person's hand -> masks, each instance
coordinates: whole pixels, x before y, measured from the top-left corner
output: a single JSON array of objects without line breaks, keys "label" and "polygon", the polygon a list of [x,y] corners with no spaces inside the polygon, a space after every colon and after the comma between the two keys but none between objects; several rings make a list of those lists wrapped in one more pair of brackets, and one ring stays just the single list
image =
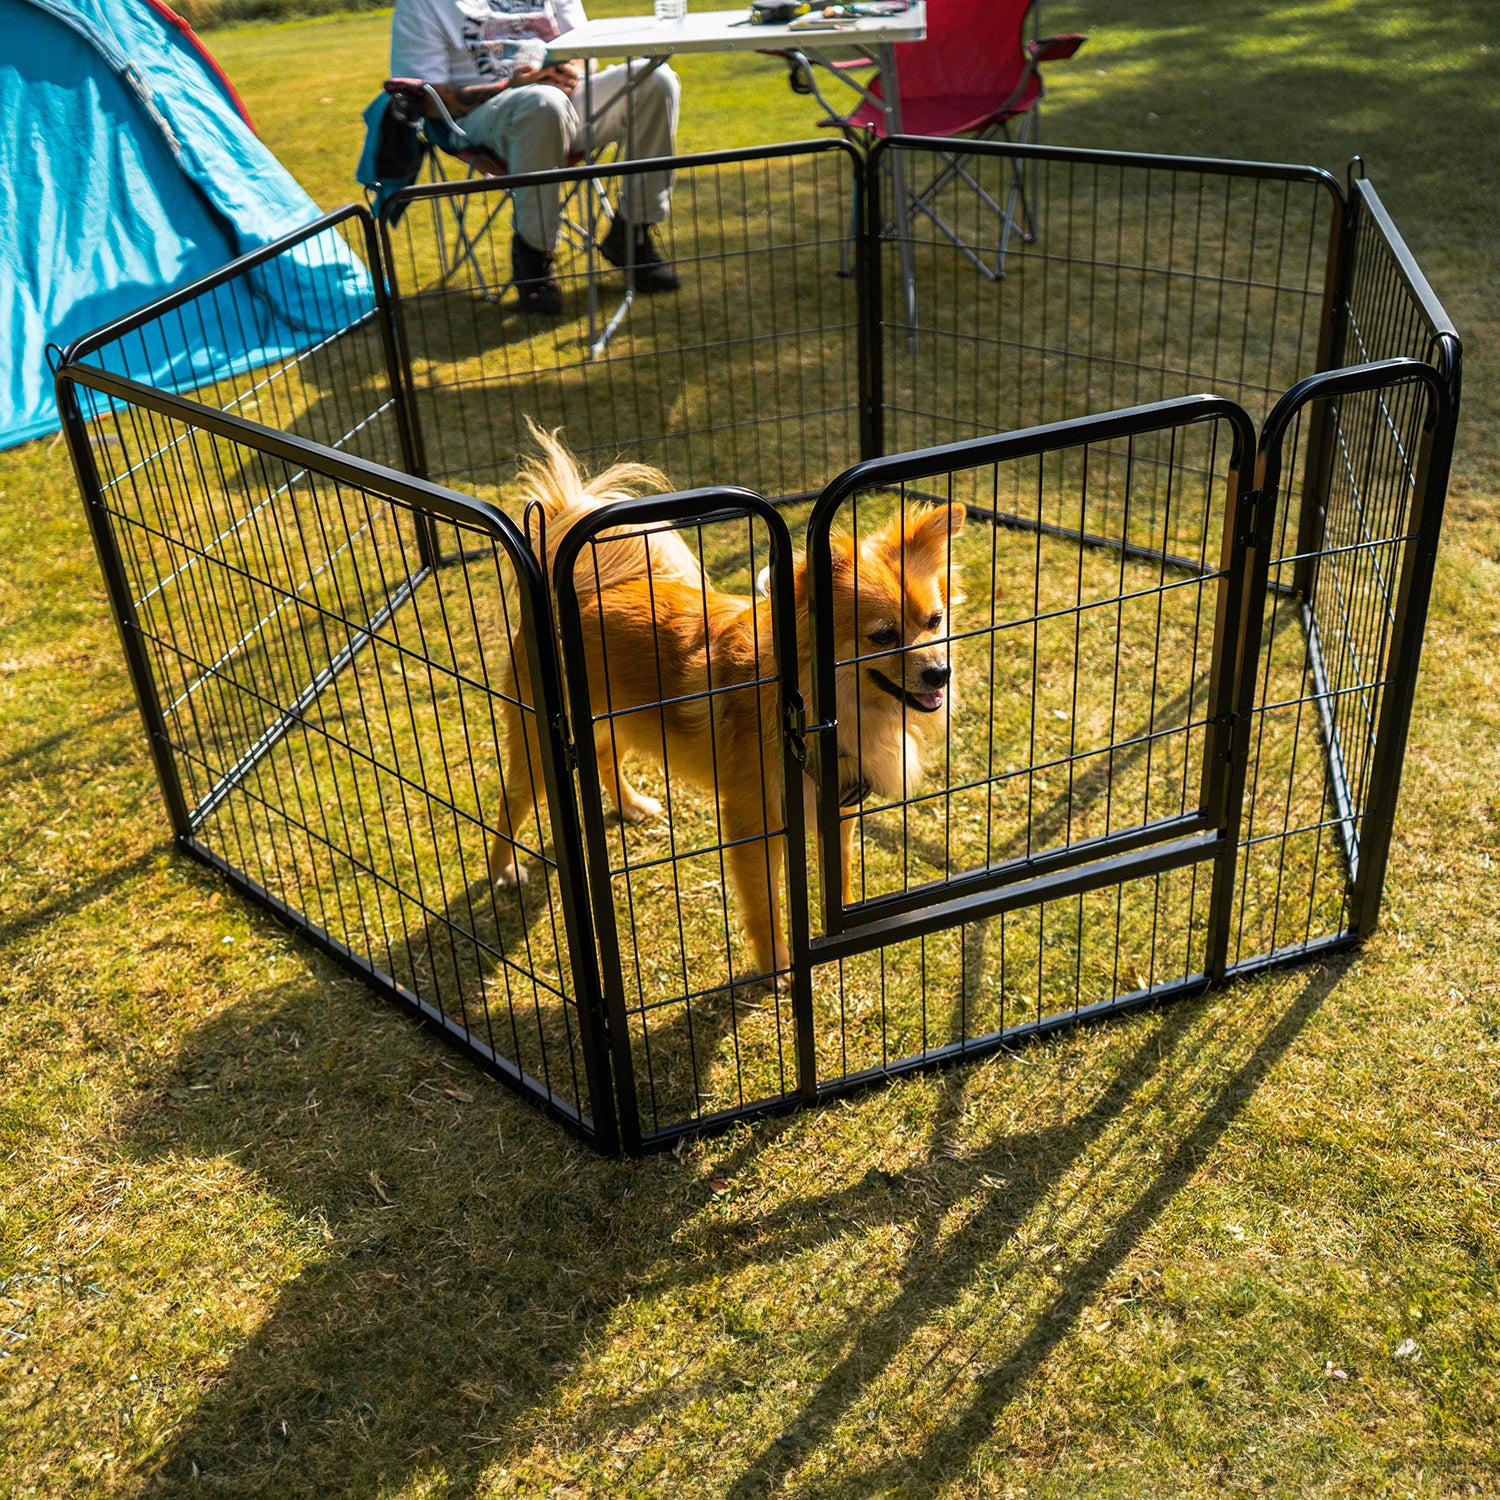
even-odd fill
[{"label": "person's hand", "polygon": [[551,81],[547,76],[551,72],[550,68],[533,68],[517,66],[510,75],[504,86],[508,88],[520,87],[538,83]]},{"label": "person's hand", "polygon": [[551,84],[570,96],[575,92],[583,76],[582,63],[577,60],[567,60],[550,66],[542,70],[534,81]]}]

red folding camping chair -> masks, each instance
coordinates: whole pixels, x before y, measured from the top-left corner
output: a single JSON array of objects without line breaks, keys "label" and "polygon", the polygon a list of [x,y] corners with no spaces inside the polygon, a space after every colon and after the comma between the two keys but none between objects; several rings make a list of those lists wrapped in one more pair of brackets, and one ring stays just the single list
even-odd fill
[{"label": "red folding camping chair", "polygon": [[[871,58],[822,65],[823,78],[835,78],[858,96],[850,110],[840,112],[819,88],[819,69],[805,53],[789,53],[792,88],[815,96],[829,117],[824,123],[838,127],[852,138],[900,134],[950,138],[1035,140],[1044,87],[1039,65],[1072,57],[1087,38],[1078,33],[1041,37],[1038,0],[926,0],[927,39],[892,49],[896,75],[894,92],[885,76],[861,79],[859,70],[878,66]],[[991,280],[1003,277],[1006,254],[1014,232],[1027,244],[1035,238],[1036,228],[1022,160],[1013,161],[1005,202],[998,201],[968,168],[962,149],[941,155],[941,168],[931,182],[920,188],[903,182],[899,171],[893,184],[893,208],[904,200],[908,241],[919,216],[925,217]],[[943,218],[937,206],[938,194],[956,180],[968,185],[994,217],[998,232],[993,248],[976,248]],[[1031,40],[1026,37],[1028,15],[1033,23]]]}]

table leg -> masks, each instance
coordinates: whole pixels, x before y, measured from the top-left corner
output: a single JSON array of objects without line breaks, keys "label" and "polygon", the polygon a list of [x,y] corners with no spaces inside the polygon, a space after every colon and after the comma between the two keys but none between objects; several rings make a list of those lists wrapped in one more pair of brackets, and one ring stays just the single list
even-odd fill
[{"label": "table leg", "polygon": [[[589,180],[584,196],[587,200],[584,241],[586,269],[586,297],[588,313],[588,343],[592,352],[597,340],[598,301],[596,256],[598,211],[593,181]],[[585,60],[583,81],[584,103],[583,124],[584,128],[583,157],[585,165],[592,165],[594,150],[594,115],[592,93],[592,65]]]},{"label": "table leg", "polygon": [[[914,251],[912,239],[913,219],[909,203],[905,168],[899,151],[891,151],[888,158],[891,164],[891,181],[902,273],[908,329],[908,349],[914,351],[917,343],[917,320]],[[882,96],[888,136],[900,135],[902,129],[899,91],[894,46],[883,44],[875,49],[882,79]]]}]

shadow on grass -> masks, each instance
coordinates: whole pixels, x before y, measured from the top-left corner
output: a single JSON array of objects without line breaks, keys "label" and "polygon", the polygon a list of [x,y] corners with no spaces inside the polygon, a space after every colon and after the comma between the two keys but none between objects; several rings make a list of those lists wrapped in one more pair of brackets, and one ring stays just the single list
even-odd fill
[{"label": "shadow on grass", "polygon": [[[979,1375],[963,1401],[955,1402],[930,1433],[920,1460],[907,1455],[861,1469],[856,1477],[824,1485],[820,1493],[832,1497],[883,1493],[887,1485],[909,1483],[915,1468],[940,1477],[955,1475],[991,1432],[998,1417],[1074,1327],[1110,1277],[1189,1180],[1336,985],[1343,964],[1315,972],[1287,1009],[1260,1036],[1254,1051],[1200,1107],[1148,1186],[1118,1212],[1108,1232],[1074,1259],[1055,1294],[1031,1310],[1003,1362]],[[743,1498],[765,1493],[776,1476],[810,1454],[923,1325],[928,1325],[973,1279],[965,1254],[981,1247],[987,1259],[1015,1233],[1023,1218],[1054,1192],[1067,1168],[1131,1105],[1152,1075],[1171,1066],[1173,1046],[1184,1038],[1191,1006],[1172,1011],[1162,1033],[1146,1041],[1087,1111],[1063,1127],[1055,1139],[1008,1139],[1004,1160],[1013,1163],[1030,1149],[1051,1168],[1005,1194],[995,1193],[941,1249],[928,1236],[908,1257],[909,1272],[902,1286],[785,1431],[750,1460],[728,1495]],[[1022,1259],[1010,1275],[1015,1280],[1039,1267]]]},{"label": "shadow on grass", "polygon": [[162,857],[162,845],[154,845],[143,850],[130,859],[114,865],[85,883],[43,902],[35,903],[10,918],[0,914],[0,948],[17,943],[55,922],[72,916],[102,897],[117,893],[136,879],[154,862]]},{"label": "shadow on grass", "polygon": [[4,787],[19,779],[24,773],[15,772],[15,768],[32,765],[50,759],[52,752],[68,741],[95,734],[102,726],[132,715],[136,712],[134,702],[126,702],[93,717],[32,741],[11,745],[0,757],[0,787]]},{"label": "shadow on grass", "polygon": [[574,1106],[589,1110],[580,1036],[571,1006],[562,999],[572,988],[559,881],[539,864],[532,880],[510,889],[497,888],[484,873],[455,891],[444,911],[434,912],[392,953],[390,972],[402,983],[501,1056]]},{"label": "shadow on grass", "polygon": [[[1496,27],[1493,7],[1485,0],[1462,0],[1440,7],[1413,7],[1404,0],[1368,0],[1353,10],[1336,0],[1318,0],[1293,10],[1240,6],[1227,13],[1182,0],[1168,0],[1121,21],[1129,35],[1117,39],[1106,30],[1070,65],[1056,67],[1048,76],[1067,86],[1048,96],[1042,138],[1048,142],[1302,161],[1338,168],[1351,153],[1360,151],[1388,202],[1397,194],[1430,197],[1433,210],[1453,209],[1444,189],[1477,159],[1469,144],[1491,141],[1500,122],[1500,98],[1488,84]],[[1087,31],[1118,19],[1088,0],[1071,0],[1048,11],[1047,26]],[[1462,138],[1465,144],[1445,157],[1432,146],[1445,135]],[[1475,187],[1474,204],[1489,201]],[[1230,93],[1246,107],[1228,105]]]},{"label": "shadow on grass", "polygon": [[[761,1496],[839,1437],[852,1412],[884,1387],[922,1384],[909,1351],[953,1323],[972,1298],[1010,1307],[1008,1327],[965,1382],[946,1371],[944,1397],[916,1452],[863,1444],[869,1465],[820,1482],[819,1494],[927,1493],[922,1475],[954,1475],[1205,1159],[1338,982],[1339,966],[1314,972],[1281,1012],[1232,1037],[1201,1024],[1201,1003],[1183,1001],[1120,1042],[1118,1063],[1092,1077],[1077,1108],[1030,1130],[958,1129],[976,1070],[955,1074],[907,1165],[810,1192],[718,1202],[723,1181],[754,1176],[783,1133],[818,1129],[816,1116],[761,1126],[719,1149],[711,1183],[690,1163],[663,1156],[632,1163],[599,1159],[380,1007],[314,992],[275,1006],[242,1005],[205,1027],[182,1052],[183,1070],[216,1066],[215,1087],[190,1107],[137,1119],[136,1146],[145,1154],[234,1155],[283,1213],[322,1226],[326,1251],[295,1276],[178,1433],[146,1487],[148,1495],[355,1492],[429,1481],[443,1494],[472,1494],[491,1467],[557,1445],[592,1464],[621,1431],[669,1432],[693,1410],[747,1389],[731,1372],[741,1347],[727,1334],[706,1365],[660,1385],[637,1373],[636,1307],[694,1292],[732,1300],[738,1274],[763,1275],[883,1225],[906,1236],[906,1249],[878,1292],[811,1342],[806,1327],[784,1333],[819,1374],[790,1417],[763,1414],[724,1440],[703,1492]],[[1054,1280],[1037,1245],[1090,1194],[1101,1202]],[[1142,1187],[1121,1164],[1137,1131],[1156,1129],[1159,1151]],[[610,1478],[623,1489],[667,1481],[643,1453]],[[581,1389],[584,1409],[557,1416]]]}]

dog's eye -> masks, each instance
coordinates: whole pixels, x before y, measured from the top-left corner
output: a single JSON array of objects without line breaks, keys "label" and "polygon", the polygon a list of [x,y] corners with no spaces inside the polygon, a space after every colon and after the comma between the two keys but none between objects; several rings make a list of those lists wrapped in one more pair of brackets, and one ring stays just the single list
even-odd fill
[{"label": "dog's eye", "polygon": [[931,615],[927,623],[927,630],[934,631],[940,628],[943,622],[943,611],[937,611]]},{"label": "dog's eye", "polygon": [[887,625],[878,630],[871,633],[870,640],[876,645],[882,647],[889,647],[898,644],[900,639],[900,631],[892,625]]}]

